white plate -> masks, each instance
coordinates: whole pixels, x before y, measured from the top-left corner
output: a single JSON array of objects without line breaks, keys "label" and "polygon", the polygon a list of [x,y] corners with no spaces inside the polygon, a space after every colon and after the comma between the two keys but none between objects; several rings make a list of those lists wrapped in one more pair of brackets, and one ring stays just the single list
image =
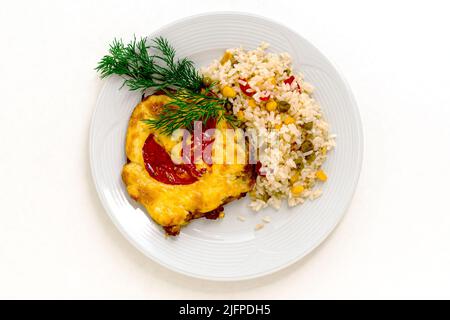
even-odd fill
[{"label": "white plate", "polygon": [[[153,260],[175,271],[195,277],[218,280],[235,280],[259,277],[279,270],[299,260],[313,250],[331,233],[345,213],[356,187],[362,161],[363,141],[361,124],[356,104],[349,87],[330,62],[311,44],[293,31],[279,24],[261,17],[239,13],[215,13],[191,17],[173,23],[150,35],[150,39],[160,35],[169,39],[176,49],[179,56],[187,56],[196,62],[197,67],[206,65],[223,54],[225,49],[234,47],[255,48],[263,41],[270,43],[270,51],[291,53],[296,71],[300,70],[305,76],[306,80],[315,86],[315,96],[321,105],[332,132],[337,134],[337,147],[329,156],[324,167],[330,178],[324,185],[322,198],[291,209],[284,207],[278,212],[267,208],[256,214],[247,208],[248,198],[226,205],[224,219],[217,221],[202,219],[194,221],[183,229],[178,237],[165,238],[162,228],[149,219],[142,207],[129,198],[121,178],[122,167],[126,160],[124,148],[128,119],[133,109],[140,99],[139,93],[128,91],[125,87],[119,90],[122,82],[119,78],[108,78],[99,97],[92,121],[90,136],[90,158],[93,178],[100,198],[106,210],[116,225],[131,243]],[[254,227],[265,216],[270,216],[273,220],[261,230],[255,232]],[[247,218],[244,222],[237,220],[238,214]]]}]

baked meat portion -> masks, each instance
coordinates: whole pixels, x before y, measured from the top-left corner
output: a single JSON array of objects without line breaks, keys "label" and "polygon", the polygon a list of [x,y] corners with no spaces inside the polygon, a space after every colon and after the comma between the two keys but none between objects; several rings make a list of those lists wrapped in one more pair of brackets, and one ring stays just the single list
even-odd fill
[{"label": "baked meat portion", "polygon": [[[143,151],[146,143],[151,138],[153,143],[162,149],[161,156],[165,151],[168,156],[180,141],[174,140],[169,136],[159,133],[141,120],[156,118],[163,105],[171,100],[166,95],[153,95],[145,99],[136,106],[129,121],[126,140],[126,154],[129,162],[123,166],[122,177],[124,182],[131,197],[143,205],[152,219],[164,228],[168,235],[177,235],[182,227],[193,219],[204,217],[211,219],[216,219],[223,216],[223,205],[245,195],[254,186],[254,177],[248,165],[244,164],[215,164],[209,165],[205,163],[195,164],[195,169],[202,174],[197,175],[194,182],[175,184],[164,182],[149,173],[149,167],[154,169]],[[216,124],[216,130],[224,130],[228,127],[225,122],[220,122]],[[240,148],[237,144],[234,148]]]}]

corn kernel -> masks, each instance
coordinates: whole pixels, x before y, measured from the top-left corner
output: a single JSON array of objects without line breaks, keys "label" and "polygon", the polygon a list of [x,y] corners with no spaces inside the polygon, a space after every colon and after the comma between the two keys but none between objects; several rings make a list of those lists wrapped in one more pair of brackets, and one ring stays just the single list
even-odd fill
[{"label": "corn kernel", "polygon": [[284,119],[284,123],[287,125],[296,123],[295,122],[295,119],[293,117],[289,116],[288,116]]},{"label": "corn kernel", "polygon": [[327,153],[327,148],[326,147],[322,147],[321,151],[322,153],[322,155],[326,155]]},{"label": "corn kernel", "polygon": [[276,85],[276,81],[275,77],[271,77],[270,79],[269,77],[269,82],[274,85]]},{"label": "corn kernel", "polygon": [[269,101],[268,103],[267,101],[266,108],[269,111],[275,111],[277,107],[277,103],[274,101]]},{"label": "corn kernel", "polygon": [[296,170],[292,176],[291,175],[290,181],[293,183],[297,182],[299,180],[300,176],[299,172],[297,171]]},{"label": "corn kernel", "polygon": [[250,99],[249,101],[248,99],[248,105],[253,108],[257,106],[255,100],[254,99]]},{"label": "corn kernel", "polygon": [[228,98],[232,98],[236,97],[236,93],[234,89],[228,86],[224,86],[226,87],[223,87],[222,92],[223,95]]},{"label": "corn kernel", "polygon": [[316,176],[319,180],[324,181],[328,180],[327,179],[327,176],[323,170],[320,170],[316,172]]},{"label": "corn kernel", "polygon": [[244,112],[241,110],[239,112],[238,110],[237,116],[238,120],[242,121],[245,120]]},{"label": "corn kernel", "polygon": [[304,191],[304,187],[300,185],[296,186],[294,186],[291,188],[291,192],[294,196],[298,196],[299,195]]},{"label": "corn kernel", "polygon": [[224,212],[221,212],[219,215],[220,220],[221,219],[224,218]]},{"label": "corn kernel", "polygon": [[222,65],[223,65],[233,57],[231,56],[233,56],[231,52],[227,51],[226,51],[222,58],[220,62],[221,64]]},{"label": "corn kernel", "polygon": [[283,125],[281,124],[277,124],[276,126],[275,124],[275,129],[278,130],[280,130],[281,129]]}]

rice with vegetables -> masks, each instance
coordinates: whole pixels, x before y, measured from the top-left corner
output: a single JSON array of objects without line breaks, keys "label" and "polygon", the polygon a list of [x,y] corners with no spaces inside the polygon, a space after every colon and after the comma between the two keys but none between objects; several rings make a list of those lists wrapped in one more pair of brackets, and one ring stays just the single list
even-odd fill
[{"label": "rice with vegetables", "polygon": [[321,168],[329,152],[334,146],[334,136],[330,135],[328,123],[324,120],[321,108],[311,95],[314,88],[304,80],[302,75],[293,73],[290,55],[286,53],[277,54],[266,52],[268,44],[263,44],[255,50],[248,51],[241,48],[227,50],[221,60],[217,60],[202,70],[206,80],[215,82],[220,97],[228,98],[232,106],[232,112],[244,123],[247,130],[252,129],[257,135],[251,137],[253,145],[261,146],[257,167],[258,175],[254,189],[250,193],[252,199],[250,207],[256,211],[269,206],[279,209],[284,198],[290,206],[295,206],[309,199],[313,200],[321,195],[320,183],[327,181],[327,175]]}]

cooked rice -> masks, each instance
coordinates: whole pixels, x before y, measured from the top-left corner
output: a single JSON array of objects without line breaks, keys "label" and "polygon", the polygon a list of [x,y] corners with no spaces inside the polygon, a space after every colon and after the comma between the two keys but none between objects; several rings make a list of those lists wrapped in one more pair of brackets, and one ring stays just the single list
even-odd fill
[{"label": "cooked rice", "polygon": [[258,231],[264,228],[264,224],[260,224],[262,223],[258,224],[255,226],[255,230]]},{"label": "cooked rice", "polygon": [[[291,57],[286,53],[270,53],[266,51],[268,44],[264,43],[255,50],[248,51],[241,48],[227,49],[228,55],[234,58],[225,62],[218,60],[213,61],[211,65],[202,69],[203,74],[215,81],[220,89],[226,86],[232,87],[237,94],[235,98],[228,98],[233,106],[233,113],[244,118],[246,129],[254,129],[259,137],[266,143],[263,157],[259,159],[262,165],[262,171],[266,171],[266,176],[258,175],[255,187],[250,194],[252,200],[250,206],[255,212],[270,205],[279,210],[283,199],[287,199],[288,205],[293,206],[304,203],[307,199],[313,200],[320,196],[322,192],[317,186],[316,174],[326,159],[328,152],[335,146],[334,135],[330,135],[328,123],[324,120],[321,108],[311,95],[314,88],[305,81],[302,74],[294,73],[292,69]],[[270,100],[287,102],[291,105],[288,113],[282,113],[275,111],[267,111],[265,107],[266,102],[260,100],[270,92]],[[307,132],[302,126],[308,122],[313,122],[313,127],[308,133],[308,139],[312,142],[314,150],[303,153],[298,150],[305,138]],[[255,90],[252,98],[242,92],[239,85],[240,79],[246,79],[251,88]],[[305,189],[300,194],[294,195],[291,189],[296,186],[301,186]],[[288,115],[294,119],[295,123],[283,124],[284,118]],[[294,74],[296,80],[289,84],[282,82]],[[304,168],[300,170],[295,163],[303,158]],[[306,161],[305,157],[315,154],[315,160]],[[253,97],[256,107],[250,107],[249,102]],[[279,133],[279,144],[276,144],[274,138]],[[298,181],[292,181],[293,175],[298,175]],[[297,81],[301,89],[299,93]]]},{"label": "cooked rice", "polygon": [[271,218],[268,216],[266,216],[261,220],[265,223],[270,223],[271,222]]}]

